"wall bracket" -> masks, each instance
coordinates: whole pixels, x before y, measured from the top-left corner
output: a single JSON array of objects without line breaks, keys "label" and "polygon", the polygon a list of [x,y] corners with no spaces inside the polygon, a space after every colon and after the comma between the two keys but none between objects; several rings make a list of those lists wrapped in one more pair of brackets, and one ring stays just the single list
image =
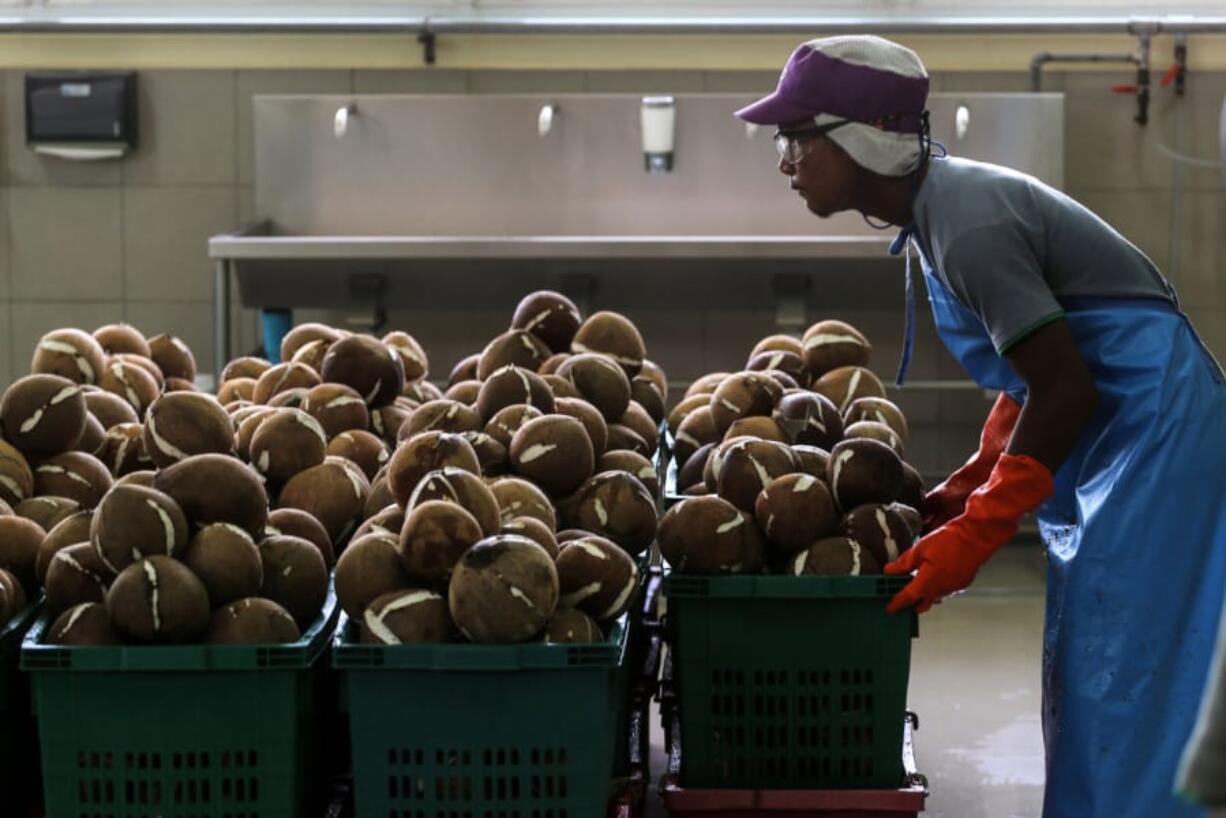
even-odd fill
[{"label": "wall bracket", "polygon": [[777,273],[773,279],[773,288],[776,310],[776,325],[779,332],[798,334],[806,328],[808,321],[808,296],[810,288],[810,277],[804,274],[790,273]]},{"label": "wall bracket", "polygon": [[428,65],[434,65],[436,62],[436,34],[427,28],[418,33],[417,42],[422,45],[423,53],[423,61]]}]

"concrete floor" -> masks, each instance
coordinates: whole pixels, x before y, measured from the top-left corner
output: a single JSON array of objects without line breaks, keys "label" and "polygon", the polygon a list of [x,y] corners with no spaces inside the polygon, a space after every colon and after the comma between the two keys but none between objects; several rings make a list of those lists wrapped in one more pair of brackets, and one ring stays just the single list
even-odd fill
[{"label": "concrete floor", "polygon": [[[916,765],[928,778],[931,792],[925,818],[1036,818],[1041,809],[1044,774],[1040,719],[1040,660],[1043,618],[1044,560],[1040,546],[1009,546],[984,567],[972,590],[933,609],[920,619],[921,636],[914,644],[908,706],[920,715],[920,729],[915,733]],[[658,714],[652,717],[652,773],[657,779],[666,766]],[[646,816],[656,818],[667,815],[654,790],[649,795]]]}]

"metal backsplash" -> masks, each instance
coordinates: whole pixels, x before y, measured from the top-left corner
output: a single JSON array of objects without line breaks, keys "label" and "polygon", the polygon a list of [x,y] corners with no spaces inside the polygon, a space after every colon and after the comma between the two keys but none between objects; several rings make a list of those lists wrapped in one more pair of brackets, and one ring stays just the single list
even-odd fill
[{"label": "metal backsplash", "polygon": [[[668,174],[645,173],[640,134],[640,95],[508,95],[257,96],[254,100],[257,214],[270,220],[274,234],[289,236],[706,236],[869,235],[874,232],[852,213],[819,222],[805,211],[778,170],[768,128],[750,132],[731,113],[754,98],[746,94],[677,94],[675,168]],[[930,100],[934,136],[955,154],[1011,166],[1060,187],[1063,179],[1063,94],[934,94]],[[558,107],[551,129],[542,137],[538,132],[538,113],[549,103]],[[336,135],[337,111],[352,105],[343,137]]]}]

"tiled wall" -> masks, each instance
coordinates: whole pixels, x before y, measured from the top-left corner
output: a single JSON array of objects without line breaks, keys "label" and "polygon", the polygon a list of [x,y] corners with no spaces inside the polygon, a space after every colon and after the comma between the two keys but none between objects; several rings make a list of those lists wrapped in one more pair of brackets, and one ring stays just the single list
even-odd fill
[{"label": "tiled wall", "polygon": [[[326,71],[153,71],[141,73],[141,146],[119,163],[71,163],[35,156],[24,144],[20,72],[9,72],[0,86],[5,121],[0,156],[0,316],[7,318],[0,340],[0,384],[24,372],[36,337],[52,327],[128,320],[148,332],[175,331],[193,346],[203,371],[212,367],[211,274],[204,241],[253,217],[250,96],[257,93],[759,91],[773,86],[774,72],[738,72]],[[1200,157],[1216,157],[1217,120],[1226,84],[1226,74],[1192,74],[1186,99],[1176,103],[1169,89],[1156,89],[1151,124],[1143,129],[1132,124],[1133,99],[1110,93],[1109,85],[1129,79],[1117,72],[1049,74],[1045,88],[1066,91],[1066,188],[1137,242],[1165,270],[1173,270],[1187,309],[1214,350],[1226,358],[1226,254],[1219,239],[1226,224],[1226,194],[1217,171],[1201,168],[1182,170],[1176,257],[1171,254],[1171,212],[1175,198],[1173,164],[1150,144],[1156,140]],[[774,314],[766,283],[724,282],[724,294],[698,303],[665,286],[648,299],[635,286],[602,283],[598,304],[624,310],[641,324],[652,355],[680,380],[709,369],[736,367],[755,339],[773,330]],[[844,316],[861,325],[878,346],[878,370],[892,375],[901,336],[901,279],[895,267],[841,276],[836,267],[814,279],[812,316]],[[973,441],[988,403],[978,392],[944,393],[908,392],[899,396],[914,425],[910,455],[924,470],[938,471],[957,464]],[[471,338],[491,335],[507,322],[511,296],[505,309],[486,309],[462,315],[460,310],[397,310],[391,321],[414,332],[433,354],[436,374],[444,375],[456,358],[472,350]],[[935,75],[934,91],[1028,91],[1028,75],[995,73]],[[913,378],[960,378],[957,366],[942,352],[925,316]],[[255,346],[255,313],[244,311],[236,324],[234,347],[242,352]]]}]

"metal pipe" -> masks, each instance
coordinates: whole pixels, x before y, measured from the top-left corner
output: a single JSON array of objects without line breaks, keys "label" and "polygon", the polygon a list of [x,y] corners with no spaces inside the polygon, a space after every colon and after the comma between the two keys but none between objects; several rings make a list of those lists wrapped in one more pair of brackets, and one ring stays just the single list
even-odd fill
[{"label": "metal pipe", "polygon": [[1071,52],[1064,53],[1050,52],[1040,52],[1032,58],[1030,67],[1032,92],[1041,92],[1043,66],[1051,62],[1070,63],[1119,63],[1138,64],[1138,56],[1131,54],[1109,53]]},{"label": "metal pipe", "polygon": [[[1173,286],[1178,287],[1179,282],[1182,212],[1182,197],[1184,174],[1184,163],[1172,160],[1171,201],[1168,234],[1167,275]],[[1176,89],[1177,98],[1185,94],[1183,86],[1187,47],[1185,35],[1177,35],[1175,39]],[[1184,149],[1183,140],[1188,105],[1177,105],[1173,115],[1174,135],[1174,150],[1181,153]]]},{"label": "metal pipe", "polygon": [[182,14],[107,13],[96,8],[74,12],[45,7],[28,9],[19,14],[0,15],[0,32],[13,33],[296,33],[513,34],[725,34],[871,33],[886,34],[921,33],[975,34],[1020,33],[1226,33],[1226,16],[1179,16],[1148,18],[1117,16],[1079,17],[871,17],[787,16],[724,17],[696,16],[495,16],[479,14],[436,17],[423,15],[354,14],[349,8],[337,15],[288,16],[288,12],[244,14],[207,14],[186,12]]},{"label": "metal pipe", "polygon": [[1147,31],[1143,31],[1139,34],[1140,44],[1137,63],[1137,101],[1138,107],[1135,121],[1141,125],[1147,124],[1150,95],[1150,82],[1151,78],[1150,57],[1152,34]]},{"label": "metal pipe", "polygon": [[1178,97],[1184,97],[1186,88],[1187,60],[1187,34],[1175,34],[1174,57],[1176,66],[1175,81],[1175,92]]},{"label": "metal pipe", "polygon": [[1041,52],[1032,57],[1030,70],[1032,91],[1041,92],[1043,66],[1051,62],[1072,63],[1124,63],[1136,65],[1136,86],[1119,86],[1115,90],[1135,89],[1137,104],[1136,122],[1141,125],[1147,124],[1150,98],[1150,87],[1151,77],[1150,56],[1153,34],[1160,29],[1156,23],[1137,24],[1130,27],[1139,39],[1137,54],[1078,52],[1061,53],[1055,52]]}]

